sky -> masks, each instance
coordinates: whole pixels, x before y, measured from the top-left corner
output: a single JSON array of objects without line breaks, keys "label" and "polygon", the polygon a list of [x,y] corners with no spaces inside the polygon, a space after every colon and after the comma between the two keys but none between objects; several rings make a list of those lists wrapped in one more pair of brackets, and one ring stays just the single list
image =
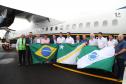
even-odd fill
[{"label": "sky", "polygon": [[64,21],[72,20],[76,18],[78,18],[85,15],[86,16],[96,15],[100,13],[104,13],[108,12],[113,11],[121,7],[126,6],[126,0],[0,0],[0,5],[1,5],[17,9],[21,10],[35,14],[41,15],[44,16],[51,18],[53,18],[57,20]]}]

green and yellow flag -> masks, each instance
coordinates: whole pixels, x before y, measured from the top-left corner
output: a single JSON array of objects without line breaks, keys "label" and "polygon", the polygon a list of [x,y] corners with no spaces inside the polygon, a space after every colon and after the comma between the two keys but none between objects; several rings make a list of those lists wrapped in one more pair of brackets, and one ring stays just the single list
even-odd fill
[{"label": "green and yellow flag", "polygon": [[35,64],[38,63],[43,63],[47,61],[47,60],[50,61],[54,59],[56,57],[54,57],[57,51],[58,46],[55,44],[48,44],[50,45],[42,44],[32,44],[30,47],[33,60],[34,65]]}]

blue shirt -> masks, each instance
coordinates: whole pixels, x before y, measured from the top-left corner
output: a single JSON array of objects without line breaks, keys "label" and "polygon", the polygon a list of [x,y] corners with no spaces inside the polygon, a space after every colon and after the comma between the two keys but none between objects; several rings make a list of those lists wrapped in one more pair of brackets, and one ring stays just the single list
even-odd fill
[{"label": "blue shirt", "polygon": [[88,44],[88,40],[86,39],[82,40],[81,39],[81,43],[86,43],[87,42]]},{"label": "blue shirt", "polygon": [[[121,51],[122,49],[126,49],[126,41],[124,40],[120,42],[119,42],[117,46],[115,48],[115,52],[117,53]],[[121,57],[126,60],[126,52],[125,52],[121,54]]]}]

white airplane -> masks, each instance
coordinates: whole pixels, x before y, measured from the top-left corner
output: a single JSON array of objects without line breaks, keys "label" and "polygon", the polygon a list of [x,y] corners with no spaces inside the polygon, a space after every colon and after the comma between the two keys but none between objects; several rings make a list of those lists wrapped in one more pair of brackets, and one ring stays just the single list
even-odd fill
[{"label": "white airplane", "polygon": [[[13,39],[21,35],[22,34],[26,34],[26,36],[29,32],[33,32],[35,35],[36,33],[43,34],[56,34],[60,32],[66,33],[69,32],[76,34],[81,33],[94,33],[103,32],[105,34],[117,34],[121,33],[126,34],[126,15],[126,7],[124,7],[116,9],[111,12],[106,13],[98,15],[93,15],[93,13],[92,12],[92,16],[87,16],[83,15],[77,19],[66,21],[61,21],[46,17],[29,13],[20,11],[19,13],[19,9],[17,14],[15,14],[15,17],[13,23],[7,28],[12,29],[17,31],[9,31],[8,35],[4,35],[9,39]],[[4,28],[3,26],[2,29]]]},{"label": "white airplane", "polygon": [[27,20],[27,18],[23,17],[22,16],[25,16],[25,14],[23,14],[19,17],[20,16],[16,16],[14,22],[9,28],[12,29],[16,29],[16,28],[20,29],[24,28],[24,30],[11,31],[9,34],[9,39],[16,38],[16,37],[21,35],[22,34],[26,34],[26,36],[29,32],[33,32],[35,35],[36,33],[43,34],[55,34],[61,32],[65,33],[69,32],[77,34],[80,33],[94,33],[103,32],[105,34],[120,34],[118,33],[126,34],[126,7],[121,7],[123,8],[116,9],[110,13],[103,14],[95,16],[84,17],[77,19],[65,22],[60,21],[53,19],[40,16],[34,15],[34,14],[30,17],[30,21]]}]

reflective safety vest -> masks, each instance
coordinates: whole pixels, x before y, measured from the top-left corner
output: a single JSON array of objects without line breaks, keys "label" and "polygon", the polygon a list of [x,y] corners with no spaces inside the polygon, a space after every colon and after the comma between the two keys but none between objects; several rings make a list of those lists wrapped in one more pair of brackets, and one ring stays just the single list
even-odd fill
[{"label": "reflective safety vest", "polygon": [[19,37],[18,42],[17,50],[26,50],[26,39],[24,38],[20,38]]}]

